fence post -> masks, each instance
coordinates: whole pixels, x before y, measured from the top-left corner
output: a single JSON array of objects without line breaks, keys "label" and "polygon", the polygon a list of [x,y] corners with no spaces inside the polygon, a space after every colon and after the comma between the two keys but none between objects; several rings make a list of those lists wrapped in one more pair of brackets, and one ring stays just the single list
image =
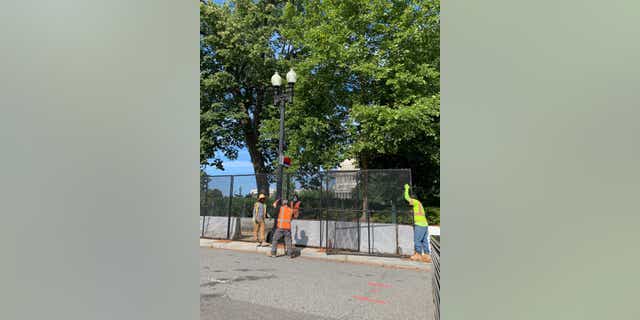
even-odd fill
[{"label": "fence post", "polygon": [[230,238],[231,217],[232,202],[233,196],[233,190],[234,176],[230,176],[230,184],[229,201],[228,214],[227,219],[228,217],[227,230],[227,240],[231,239]]},{"label": "fence post", "polygon": [[329,251],[333,248],[335,240],[335,220],[333,225],[334,231],[334,236],[333,241],[330,237],[329,229],[330,230],[329,222],[331,219],[330,217],[331,213],[329,209],[329,194],[330,196],[329,187],[329,174],[325,172],[324,183],[325,187],[323,193],[323,206],[324,206],[326,222],[325,223],[325,238],[326,254],[329,254]]},{"label": "fence post", "polygon": [[366,213],[367,226],[368,240],[368,254],[370,254],[372,253],[371,246],[371,234],[370,215],[370,210],[367,210]]},{"label": "fence post", "polygon": [[[320,176],[320,207],[319,212],[320,230],[320,240],[319,245],[321,249],[324,246],[322,245],[323,239],[323,210],[324,206],[323,201],[322,176]],[[325,244],[325,248],[326,250],[326,246]]]},{"label": "fence post", "polygon": [[358,252],[360,252],[361,244],[361,235],[360,231],[361,229],[359,212],[356,212],[357,231],[358,232],[357,243]]},{"label": "fence post", "polygon": [[392,221],[394,225],[395,231],[395,249],[396,247],[395,254],[398,255],[399,253],[399,246],[398,231],[397,214],[397,210],[394,202],[392,201],[391,200],[392,208]]},{"label": "fence post", "polygon": [[369,256],[372,252],[371,226],[370,219],[371,212],[368,207],[368,180],[369,175],[368,174],[368,170],[362,170],[361,173],[364,173],[364,178],[359,175],[360,179],[363,186],[362,195],[362,207],[366,217],[368,240],[367,238],[368,248],[367,254],[368,252]]},{"label": "fence post", "polygon": [[204,204],[201,199],[201,201],[204,205],[204,213],[201,206],[202,226],[201,238],[202,237],[204,237],[205,233],[205,220],[208,204],[207,200],[208,190],[208,183],[206,178],[205,177],[205,181],[204,190],[205,188],[204,197]]}]

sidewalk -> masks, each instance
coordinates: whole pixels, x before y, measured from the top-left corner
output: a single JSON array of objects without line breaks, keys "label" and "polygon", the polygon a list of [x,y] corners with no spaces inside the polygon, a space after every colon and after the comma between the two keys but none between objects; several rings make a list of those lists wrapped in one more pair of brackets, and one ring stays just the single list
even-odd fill
[{"label": "sidewalk", "polygon": [[[432,263],[417,262],[404,258],[397,258],[351,255],[341,255],[337,254],[327,255],[318,248],[303,248],[297,247],[299,258],[306,258],[346,263],[367,264],[390,268],[417,270],[420,271],[432,271]],[[200,246],[205,248],[222,249],[249,252],[253,252],[266,255],[271,249],[271,247],[257,247],[256,243],[236,241],[222,240],[200,239]],[[278,249],[278,255],[284,254],[284,249],[281,245]]]}]

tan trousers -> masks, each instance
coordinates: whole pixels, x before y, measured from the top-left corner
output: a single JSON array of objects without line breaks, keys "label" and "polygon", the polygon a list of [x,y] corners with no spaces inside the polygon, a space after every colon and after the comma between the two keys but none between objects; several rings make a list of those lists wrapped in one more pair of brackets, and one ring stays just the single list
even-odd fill
[{"label": "tan trousers", "polygon": [[[254,241],[257,241],[264,242],[265,238],[265,222],[263,221],[259,221],[257,224],[254,220],[254,226],[253,231],[254,237]],[[260,236],[258,239],[258,231]]]}]

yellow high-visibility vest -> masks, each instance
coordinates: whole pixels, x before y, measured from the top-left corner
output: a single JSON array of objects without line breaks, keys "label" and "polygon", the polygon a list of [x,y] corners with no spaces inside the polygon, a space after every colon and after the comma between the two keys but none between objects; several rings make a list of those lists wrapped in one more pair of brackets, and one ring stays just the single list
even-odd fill
[{"label": "yellow high-visibility vest", "polygon": [[422,205],[418,200],[414,199],[412,199],[413,204],[414,218],[414,223],[415,225],[427,227],[428,225],[424,209]]},{"label": "yellow high-visibility vest", "polygon": [[409,196],[409,191],[408,186],[406,189],[405,187],[405,192],[404,196],[405,198],[409,203],[409,204],[413,206],[414,220],[414,224],[418,226],[428,227],[428,224],[423,206],[420,201],[414,199]]}]

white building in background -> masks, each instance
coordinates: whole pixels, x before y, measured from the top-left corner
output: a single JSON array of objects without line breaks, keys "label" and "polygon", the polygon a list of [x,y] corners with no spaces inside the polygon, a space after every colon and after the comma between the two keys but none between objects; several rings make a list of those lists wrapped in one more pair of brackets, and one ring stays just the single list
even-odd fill
[{"label": "white building in background", "polygon": [[[277,190],[274,188],[270,188],[270,196],[271,198],[275,198],[275,197]],[[251,189],[249,194],[252,196],[256,197],[258,196],[258,192],[257,189]],[[299,193],[303,190],[301,189],[295,189],[294,191],[295,193]]]},{"label": "white building in background", "polygon": [[[334,175],[335,179],[333,185],[329,188],[334,193],[336,198],[343,199],[350,199],[352,195],[353,190],[357,185],[357,178],[359,169],[355,166],[355,161],[351,159],[343,160],[334,171]],[[249,193],[252,196],[257,197],[258,193],[258,189],[251,189]],[[270,188],[270,197],[274,198],[276,192],[275,188]],[[294,189],[297,194],[302,191],[301,189]]]},{"label": "white building in background", "polygon": [[340,163],[337,169],[337,170],[341,170],[345,171],[349,170],[353,171],[354,170],[360,170],[358,169],[357,169],[355,164],[355,160],[351,159],[346,159]]},{"label": "white building in background", "polygon": [[[357,185],[357,181],[358,169],[355,165],[355,161],[351,159],[346,159],[339,165],[335,173],[335,183],[332,188],[332,190],[337,198],[342,199],[350,199],[352,195],[353,190]],[[344,171],[346,172],[339,172]]]}]

